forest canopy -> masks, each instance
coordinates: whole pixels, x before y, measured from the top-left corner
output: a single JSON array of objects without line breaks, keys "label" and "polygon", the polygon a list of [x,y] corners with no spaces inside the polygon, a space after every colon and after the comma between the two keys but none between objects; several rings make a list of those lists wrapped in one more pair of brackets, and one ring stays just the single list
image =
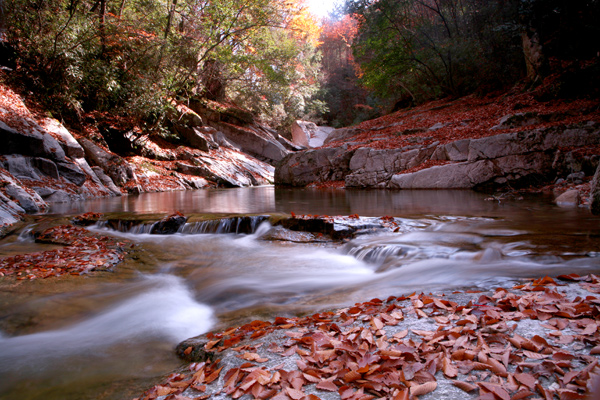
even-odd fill
[{"label": "forest canopy", "polygon": [[0,0],[3,38],[15,54],[16,66],[13,76],[38,97],[59,118],[78,121],[88,112],[108,112],[142,122],[151,130],[160,126],[173,99],[230,102],[249,110],[274,128],[286,128],[296,119],[305,118],[338,126],[349,125],[378,115],[435,98],[505,90],[520,81],[532,89],[551,76],[558,76],[545,96],[598,96],[600,38],[600,0],[347,0],[334,15],[320,23],[300,0]]},{"label": "forest canopy", "polygon": [[4,21],[11,21],[5,35],[17,54],[18,74],[55,113],[72,118],[93,110],[125,114],[153,123],[159,123],[171,98],[186,99],[194,97],[210,100],[238,102],[276,124],[282,123],[284,119],[301,116],[311,105],[311,99],[317,87],[320,61],[316,46],[320,27],[301,2],[291,0],[15,0],[3,4]]}]

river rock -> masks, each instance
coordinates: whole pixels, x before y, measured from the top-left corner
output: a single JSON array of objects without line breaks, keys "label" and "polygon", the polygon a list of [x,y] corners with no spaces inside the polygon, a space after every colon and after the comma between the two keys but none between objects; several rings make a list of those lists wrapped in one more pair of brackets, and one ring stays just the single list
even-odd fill
[{"label": "river rock", "polygon": [[355,151],[349,151],[344,147],[311,149],[289,155],[278,164],[275,170],[275,183],[280,185],[297,186],[305,186],[314,182],[341,181],[349,172],[349,163]]},{"label": "river rock", "polygon": [[462,162],[436,166],[411,173],[394,175],[387,186],[392,189],[467,189],[482,188],[488,186],[502,186],[508,184],[520,184],[533,181],[545,181],[551,170],[552,161],[551,156],[545,153],[530,153],[532,154],[508,156],[493,160],[482,160],[474,162]]},{"label": "river rock", "polygon": [[[19,129],[18,131],[0,120],[0,135],[3,139],[4,143],[0,148],[0,154],[20,154],[28,156],[42,157],[60,161],[64,160],[65,156],[64,151],[56,139],[44,132],[42,128],[32,119],[22,119],[18,121]],[[0,109],[0,116],[6,112],[6,110]]]},{"label": "river rock", "polygon": [[91,167],[92,171],[93,171],[97,178],[113,195],[117,196],[121,196],[122,194],[121,190],[117,187],[109,176],[105,173],[103,169],[97,166],[93,166],[95,167]]},{"label": "river rock", "polygon": [[256,158],[269,164],[273,164],[283,159],[289,152],[285,147],[266,131],[257,126],[248,127],[244,127],[222,122],[210,124],[221,133],[229,140],[239,146],[240,150],[251,155]]},{"label": "river rock", "polygon": [[214,128],[210,127],[195,127],[191,128],[186,126],[176,126],[176,130],[184,140],[187,143],[192,147],[200,150],[206,152],[210,151],[212,149],[217,149],[219,146],[212,136],[218,131]]},{"label": "river rock", "polygon": [[385,188],[392,175],[396,172],[415,167],[431,157],[436,148],[436,144],[425,147],[420,147],[413,149],[391,149],[377,150],[369,148],[361,148],[356,150],[351,158],[349,166],[350,172],[345,178],[345,185],[348,187],[374,187]]},{"label": "river rock", "polygon": [[115,184],[119,186],[123,186],[129,182],[134,182],[134,186],[137,182],[137,178],[133,169],[126,160],[103,149],[88,139],[82,138],[78,140],[82,146],[88,159],[92,161],[93,164],[102,168],[104,172],[108,175]]},{"label": "river rock", "polygon": [[309,147],[309,142],[311,137],[315,135],[317,131],[317,126],[314,122],[297,120],[293,123],[291,127],[292,139],[295,144],[305,147]]},{"label": "river rock", "polygon": [[36,168],[32,164],[32,157],[25,156],[21,155],[5,155],[3,163],[4,168],[14,176],[18,178],[23,178],[27,179],[36,180],[36,181],[41,179],[41,172]]},{"label": "river rock", "polygon": [[173,234],[177,232],[186,222],[188,218],[183,215],[179,213],[175,213],[164,218],[153,225],[150,231],[150,234]]},{"label": "river rock", "polygon": [[580,193],[578,189],[573,189],[567,191],[563,193],[555,199],[555,203],[560,206],[567,207],[578,206],[580,202]]},{"label": "river rock", "polygon": [[282,226],[275,226],[266,233],[260,237],[260,240],[273,241],[281,241],[299,243],[305,243],[320,242],[325,240],[319,239],[312,233],[308,232],[295,231],[287,229]]},{"label": "river rock", "polygon": [[600,215],[600,164],[595,173],[591,182],[590,195],[590,209],[592,214],[596,215]]},{"label": "river rock", "polygon": [[15,183],[8,183],[4,188],[6,194],[18,202],[19,205],[28,213],[35,213],[39,212],[47,207],[47,205],[44,201],[35,191],[31,190],[27,190],[20,186]]},{"label": "river rock", "polygon": [[40,126],[46,131],[59,137],[59,142],[66,154],[68,156],[72,158],[79,158],[84,157],[85,153],[82,147],[72,135],[58,120],[51,118],[45,118],[40,122]]},{"label": "river rock", "polygon": [[357,229],[351,226],[339,224],[332,220],[318,217],[300,218],[293,217],[280,220],[278,224],[289,230],[319,234],[327,236],[334,240],[339,240],[349,238],[353,236]]}]

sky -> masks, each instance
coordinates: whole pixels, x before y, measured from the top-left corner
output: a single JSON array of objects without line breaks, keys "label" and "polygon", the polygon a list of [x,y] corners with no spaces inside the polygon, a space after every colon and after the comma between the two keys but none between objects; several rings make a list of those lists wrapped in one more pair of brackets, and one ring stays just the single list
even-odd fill
[{"label": "sky", "polygon": [[307,3],[312,13],[320,17],[326,17],[331,10],[332,10],[334,6],[337,1],[335,0],[307,0]]}]

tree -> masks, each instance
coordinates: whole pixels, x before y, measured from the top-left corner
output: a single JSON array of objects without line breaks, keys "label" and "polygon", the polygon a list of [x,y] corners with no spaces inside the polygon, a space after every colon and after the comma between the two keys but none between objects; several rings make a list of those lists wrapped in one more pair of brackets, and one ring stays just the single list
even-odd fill
[{"label": "tree", "polygon": [[[19,72],[60,115],[77,119],[83,112],[108,110],[154,125],[158,124],[174,96],[183,100],[195,96],[220,100],[249,98],[248,93],[257,87],[251,83],[261,81],[263,90],[281,91],[294,80],[289,71],[300,64],[312,70],[319,60],[314,53],[315,26],[305,14],[305,8],[295,1],[283,0],[125,0],[110,2],[106,0],[14,0],[7,7],[7,15],[14,24],[8,38],[17,50],[20,61]],[[306,74],[306,83],[313,78]]]}]

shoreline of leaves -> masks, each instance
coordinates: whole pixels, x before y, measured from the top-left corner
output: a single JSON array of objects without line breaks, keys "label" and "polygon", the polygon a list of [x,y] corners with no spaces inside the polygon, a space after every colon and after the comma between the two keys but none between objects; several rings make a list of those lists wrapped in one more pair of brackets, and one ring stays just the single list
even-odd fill
[{"label": "shoreline of leaves", "polygon": [[[444,296],[418,294],[389,298],[384,301],[376,299],[334,312],[326,312],[302,318],[278,318],[273,322],[257,321],[221,332],[206,334],[203,349],[209,356],[205,361],[190,363],[186,369],[170,375],[165,382],[146,391],[138,400],[163,399],[167,400],[204,399],[211,397],[310,400],[335,395],[342,399],[415,399],[435,391],[441,382],[453,384],[464,396],[483,400],[556,399],[586,399],[600,371],[598,364],[600,352],[600,278],[594,275],[582,277],[572,274],[558,277],[591,294],[572,298],[558,289],[565,285],[547,276],[510,289],[499,288],[487,293],[464,292],[471,299],[462,304],[454,300],[460,293]],[[517,334],[519,322],[529,323],[535,320],[539,327],[533,335]],[[226,358],[229,349],[242,364],[227,369],[218,358]],[[185,355],[195,350],[190,346],[182,350]],[[431,329],[416,329],[429,325]]]}]

